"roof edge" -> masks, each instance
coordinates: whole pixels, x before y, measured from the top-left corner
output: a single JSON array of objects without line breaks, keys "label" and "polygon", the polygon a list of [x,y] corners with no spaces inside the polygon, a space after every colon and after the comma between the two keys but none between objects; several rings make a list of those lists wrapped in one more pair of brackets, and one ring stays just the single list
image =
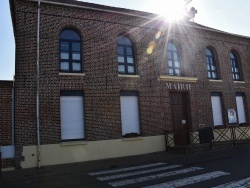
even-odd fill
[{"label": "roof edge", "polygon": [[0,80],[0,84],[2,82],[13,82],[15,80]]},{"label": "roof edge", "polygon": [[12,21],[12,26],[14,35],[14,39],[15,39],[15,35],[16,31],[15,33],[16,27],[15,29],[16,22],[14,13],[13,9],[14,11],[14,0],[9,0],[10,13]]},{"label": "roof edge", "polygon": [[[142,13],[150,15],[151,16],[146,16],[130,13],[122,12],[117,10],[107,10],[109,7],[109,9],[111,8],[110,6],[103,5],[91,3],[86,2],[76,1],[74,2],[80,2],[86,4],[93,5],[97,5],[104,8],[97,8],[89,6],[81,5],[72,4],[59,2],[47,0],[28,0],[26,1],[36,2],[41,1],[39,2],[44,3],[58,5],[65,6],[77,8],[89,9],[99,11],[113,13],[125,15],[130,16],[143,18],[150,19],[154,18],[158,16],[157,14],[151,13],[136,10],[126,9],[123,10],[135,11],[134,12]],[[112,7],[112,8],[115,9],[119,9],[119,7]]]},{"label": "roof edge", "polygon": [[205,28],[197,26],[185,24],[186,23],[182,23],[182,25],[195,28],[198,29],[209,31],[218,33],[225,34],[237,37],[245,38],[246,39],[250,39],[250,37],[238,34],[235,34],[224,31],[219,30],[212,28],[205,27],[207,28]]},{"label": "roof edge", "polygon": [[[148,16],[141,15],[132,13],[122,12],[118,10],[123,8],[116,7],[112,7],[104,5],[97,4],[85,2],[78,1],[74,1],[77,2],[82,3],[86,5],[82,5],[72,4],[65,2],[59,2],[51,0],[26,0],[29,1],[34,2],[38,2],[50,4],[57,5],[72,7],[77,8],[90,9],[92,10],[106,12],[118,14],[129,16],[137,17],[147,19],[161,19],[161,16],[154,13],[145,12],[136,10],[128,9],[123,9],[125,10],[132,11],[140,13],[147,14]],[[243,38],[248,39],[250,39],[250,37],[242,35],[230,33],[228,32],[222,31],[204,26],[205,27],[199,27],[198,24],[194,22],[198,26],[193,25],[185,24],[185,22],[181,22],[177,23],[177,24],[186,26],[198,29],[214,32],[222,34],[232,35],[231,36]],[[88,5],[97,5],[100,7],[98,8],[93,7],[89,6],[85,6]],[[14,19],[12,15],[12,20],[14,21],[15,17]],[[11,2],[13,2],[13,0],[8,0]],[[111,9],[117,9],[115,10],[108,10]],[[14,27],[13,25],[13,29],[15,30]]]}]

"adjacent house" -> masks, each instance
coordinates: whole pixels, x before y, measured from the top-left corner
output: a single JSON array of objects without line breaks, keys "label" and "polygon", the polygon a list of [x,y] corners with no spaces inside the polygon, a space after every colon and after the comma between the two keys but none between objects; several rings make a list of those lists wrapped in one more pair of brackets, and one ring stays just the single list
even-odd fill
[{"label": "adjacent house", "polygon": [[15,160],[14,135],[14,92],[13,87],[14,82],[9,80],[1,80],[0,83],[0,150],[1,154],[0,156],[2,160],[2,166],[6,169],[13,169],[11,168],[15,166]]}]

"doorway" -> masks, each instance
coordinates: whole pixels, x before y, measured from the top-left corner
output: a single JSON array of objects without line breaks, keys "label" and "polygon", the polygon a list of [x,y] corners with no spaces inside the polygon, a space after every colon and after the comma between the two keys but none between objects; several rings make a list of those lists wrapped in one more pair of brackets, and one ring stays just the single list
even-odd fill
[{"label": "doorway", "polygon": [[174,93],[170,93],[170,102],[172,117],[172,127],[174,131],[175,132],[174,137],[175,146],[184,146],[189,144],[190,143],[189,138],[189,124],[188,117],[188,93],[176,92],[172,92]]}]

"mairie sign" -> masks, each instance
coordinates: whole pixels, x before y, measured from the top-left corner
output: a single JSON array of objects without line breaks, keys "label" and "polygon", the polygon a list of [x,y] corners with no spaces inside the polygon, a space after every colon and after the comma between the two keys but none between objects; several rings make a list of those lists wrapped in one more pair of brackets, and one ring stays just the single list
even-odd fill
[{"label": "mairie sign", "polygon": [[166,83],[166,85],[167,89],[172,90],[191,90],[191,84],[176,83]]}]

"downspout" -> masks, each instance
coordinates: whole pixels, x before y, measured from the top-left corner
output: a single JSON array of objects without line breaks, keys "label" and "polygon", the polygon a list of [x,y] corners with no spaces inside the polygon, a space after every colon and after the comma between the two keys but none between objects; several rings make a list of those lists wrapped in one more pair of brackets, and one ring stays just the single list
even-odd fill
[{"label": "downspout", "polygon": [[12,151],[14,155],[15,151],[15,147],[14,147],[15,145],[14,140],[15,142],[14,137],[14,130],[15,122],[14,124],[15,116],[14,118],[15,114],[14,109],[15,101],[14,86],[15,81],[15,77],[13,77],[13,81],[12,92]]},{"label": "downspout", "polygon": [[40,0],[38,0],[37,19],[37,64],[36,68],[37,68],[36,82],[37,86],[36,91],[36,115],[37,133],[37,156],[38,168],[42,167],[41,166],[40,146],[40,128],[39,105],[39,77],[40,79],[39,70],[39,61],[40,51],[39,53],[40,46],[40,42],[39,44],[40,38]]}]

